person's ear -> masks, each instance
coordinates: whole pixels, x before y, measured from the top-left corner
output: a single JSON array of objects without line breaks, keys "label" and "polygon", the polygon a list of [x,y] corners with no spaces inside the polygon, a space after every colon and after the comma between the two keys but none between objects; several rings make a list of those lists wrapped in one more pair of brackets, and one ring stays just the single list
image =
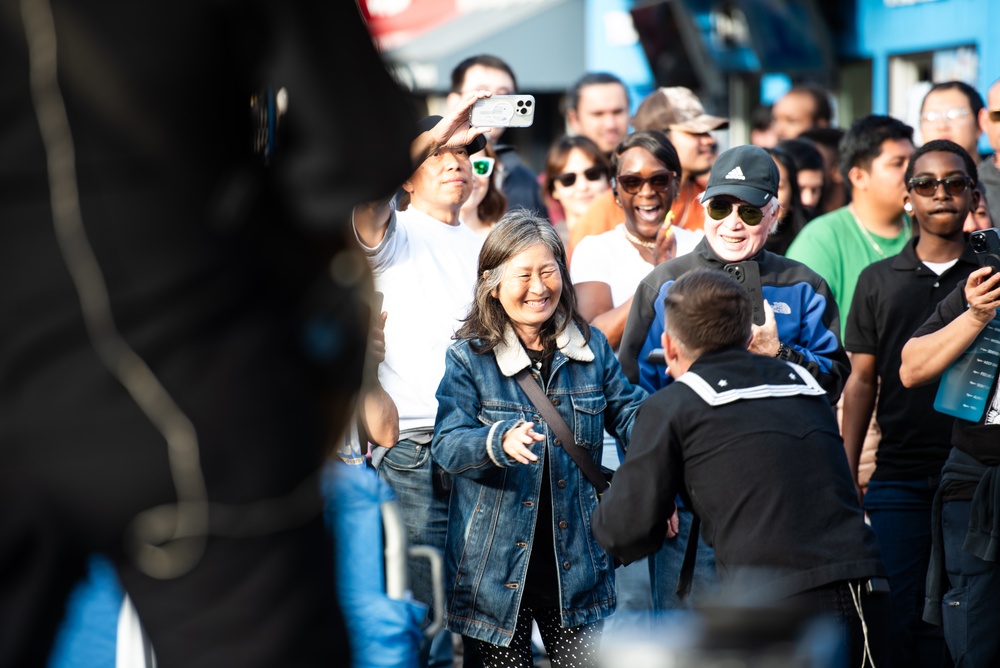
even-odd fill
[{"label": "person's ear", "polygon": [[454,110],[462,100],[462,96],[456,92],[452,92],[448,94],[446,100],[446,104],[448,111]]},{"label": "person's ear", "polygon": [[913,213],[913,208],[910,196],[908,192],[904,194],[904,201],[903,208],[906,213],[912,215]]},{"label": "person's ear", "polygon": [[848,171],[848,176],[852,189],[865,190],[867,187],[870,175],[868,171],[858,166],[854,166]]},{"label": "person's ear", "polygon": [[410,179],[405,180],[401,186],[404,191],[412,195],[415,189]]},{"label": "person's ear", "polygon": [[989,116],[989,108],[984,106],[979,112],[978,117],[978,124],[981,131],[983,133],[989,134],[990,125]]},{"label": "person's ear", "polygon": [[970,211],[975,212],[979,207],[981,203],[982,198],[982,194],[979,190],[974,187],[970,186],[971,194],[971,200]]},{"label": "person's ear", "polygon": [[577,111],[578,110],[570,108],[571,109],[567,109],[567,123],[571,131],[575,134],[581,134],[579,130],[579,123]]}]

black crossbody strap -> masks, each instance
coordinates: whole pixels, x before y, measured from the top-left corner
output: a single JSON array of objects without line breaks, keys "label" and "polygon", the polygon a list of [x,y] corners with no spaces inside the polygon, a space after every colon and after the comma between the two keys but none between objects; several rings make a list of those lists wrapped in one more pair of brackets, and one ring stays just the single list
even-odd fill
[{"label": "black crossbody strap", "polygon": [[572,458],[598,492],[602,493],[610,487],[610,483],[605,478],[598,466],[582,448],[576,444],[573,434],[565,421],[552,404],[540,386],[531,375],[528,369],[524,368],[515,375],[515,379],[527,395],[529,399],[548,424],[563,447]]},{"label": "black crossbody strap", "polygon": [[690,527],[688,539],[676,590],[677,596],[682,600],[690,593],[692,586],[700,529],[700,517],[694,513]]}]

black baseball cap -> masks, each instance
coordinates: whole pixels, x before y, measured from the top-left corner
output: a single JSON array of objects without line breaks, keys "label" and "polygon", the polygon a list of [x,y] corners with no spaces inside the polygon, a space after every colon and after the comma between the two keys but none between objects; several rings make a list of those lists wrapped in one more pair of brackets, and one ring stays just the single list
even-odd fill
[{"label": "black baseball cap", "polygon": [[766,150],[753,145],[743,145],[725,151],[719,155],[711,169],[707,187],[701,198],[703,202],[720,195],[729,195],[757,207],[762,207],[777,196],[780,174],[774,161]]},{"label": "black baseball cap", "polygon": [[[419,134],[430,130],[442,120],[442,116],[438,115],[431,115],[420,120],[417,125]],[[484,149],[487,143],[485,136],[479,134],[473,141],[466,146],[469,156]]]}]

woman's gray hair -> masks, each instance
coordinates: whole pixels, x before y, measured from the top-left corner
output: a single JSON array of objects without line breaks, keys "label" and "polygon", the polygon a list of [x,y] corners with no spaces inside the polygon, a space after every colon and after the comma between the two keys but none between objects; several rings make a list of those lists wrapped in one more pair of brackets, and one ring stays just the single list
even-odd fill
[{"label": "woman's gray hair", "polygon": [[536,245],[543,244],[550,250],[557,263],[562,281],[562,290],[555,314],[543,327],[542,338],[547,343],[555,338],[572,320],[589,341],[589,326],[577,313],[575,292],[569,277],[563,244],[551,223],[533,212],[522,209],[516,209],[505,214],[496,224],[487,236],[479,256],[478,273],[473,302],[469,313],[454,338],[476,340],[474,347],[478,353],[489,352],[502,342],[510,320],[501,303],[494,295],[499,288],[511,258]]}]

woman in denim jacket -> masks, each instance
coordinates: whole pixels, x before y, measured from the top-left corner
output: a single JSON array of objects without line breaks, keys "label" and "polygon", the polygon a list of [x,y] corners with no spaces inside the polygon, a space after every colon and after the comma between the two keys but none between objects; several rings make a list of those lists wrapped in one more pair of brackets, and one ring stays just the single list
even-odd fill
[{"label": "woman in denim jacket", "polygon": [[594,666],[603,619],[615,610],[614,563],[591,535],[591,515],[598,503],[598,493],[540,416],[513,376],[527,366],[575,435],[576,444],[600,464],[604,428],[627,443],[637,409],[646,392],[628,383],[604,335],[579,318],[560,240],[549,221],[520,210],[503,216],[481,249],[474,303],[447,356],[446,371],[437,393],[439,407],[431,455],[453,478],[445,559],[448,627],[475,641],[486,666],[531,666],[531,619],[535,619],[554,665]]}]

